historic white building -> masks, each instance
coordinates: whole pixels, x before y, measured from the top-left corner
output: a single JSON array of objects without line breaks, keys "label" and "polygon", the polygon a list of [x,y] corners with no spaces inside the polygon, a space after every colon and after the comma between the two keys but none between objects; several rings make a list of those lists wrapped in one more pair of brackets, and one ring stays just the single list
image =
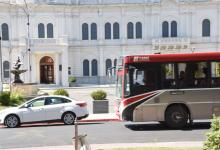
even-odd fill
[{"label": "historic white building", "polygon": [[79,83],[106,83],[106,69],[116,65],[118,56],[133,54],[168,53],[215,51],[220,51],[220,2],[217,0],[26,0],[26,5],[24,0],[0,0],[0,6],[1,41],[2,63],[2,80],[5,82],[10,82],[9,77],[10,75],[9,70],[13,68],[13,62],[16,62],[18,55],[23,62],[22,69],[27,69],[22,78],[26,83],[51,84],[68,86],[68,75],[76,76]]}]

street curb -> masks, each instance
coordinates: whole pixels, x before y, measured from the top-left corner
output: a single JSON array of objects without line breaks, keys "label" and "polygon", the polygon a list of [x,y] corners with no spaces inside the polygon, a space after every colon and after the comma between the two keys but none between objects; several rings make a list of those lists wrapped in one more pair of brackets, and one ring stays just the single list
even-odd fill
[{"label": "street curb", "polygon": [[[133,148],[148,147],[155,148],[159,147],[170,148],[188,148],[199,147],[197,148],[203,147],[203,141],[196,141],[192,142],[186,141],[184,142],[165,142],[141,143],[119,143],[101,144],[90,144],[91,150],[101,150],[117,148]],[[61,146],[50,146],[34,147],[22,148],[18,148],[6,149],[9,150],[72,150],[74,149],[74,145],[65,145]]]},{"label": "street curb", "polygon": [[92,150],[100,150],[100,148],[105,149],[122,148],[140,148],[147,147],[156,148],[160,147],[167,148],[186,148],[203,147],[203,141],[196,141],[192,142],[187,141],[183,142],[160,142],[144,143],[119,143],[103,144],[91,144],[90,146]]},{"label": "street curb", "polygon": [[[78,123],[91,123],[106,122],[119,122],[122,120],[117,119],[113,118],[115,119],[93,119],[85,120],[87,119],[83,120],[79,120]],[[63,122],[50,122],[52,123],[48,122],[50,123],[46,122],[42,122],[44,123],[32,123],[22,124],[21,127],[31,126],[35,125],[36,126],[45,126],[43,125],[47,126],[50,125],[63,124]],[[0,125],[0,128],[7,128],[6,126],[2,125]]]},{"label": "street curb", "polygon": [[77,121],[80,123],[83,122],[81,123],[88,122],[119,122],[122,120],[116,119],[95,119],[91,120],[81,120]]},{"label": "street curb", "polygon": [[83,84],[82,86],[68,87],[58,87],[60,86],[56,87],[39,87],[39,90],[55,90],[60,88],[69,89],[83,89],[87,88],[85,89],[98,88],[115,88],[115,85],[86,85],[84,86]]}]

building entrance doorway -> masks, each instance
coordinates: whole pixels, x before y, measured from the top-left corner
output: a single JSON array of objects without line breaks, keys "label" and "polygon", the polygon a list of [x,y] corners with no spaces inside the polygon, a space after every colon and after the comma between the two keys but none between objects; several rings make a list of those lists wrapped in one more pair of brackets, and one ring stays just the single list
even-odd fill
[{"label": "building entrance doorway", "polygon": [[47,84],[55,83],[54,82],[54,62],[52,58],[48,56],[43,57],[40,61],[40,83]]}]

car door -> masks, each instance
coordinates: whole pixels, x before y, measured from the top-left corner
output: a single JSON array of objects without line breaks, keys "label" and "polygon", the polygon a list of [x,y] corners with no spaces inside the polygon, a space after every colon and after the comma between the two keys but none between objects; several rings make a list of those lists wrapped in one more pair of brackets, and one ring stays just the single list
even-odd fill
[{"label": "car door", "polygon": [[57,97],[46,97],[45,102],[46,119],[49,120],[54,120],[61,119],[62,114],[62,110],[63,110],[65,104],[63,100],[61,99],[63,98]]},{"label": "car door", "polygon": [[28,107],[27,108],[23,108],[22,113],[23,118],[23,122],[32,122],[45,121],[46,119],[45,107],[44,102],[45,104],[45,98],[40,98],[36,99],[28,103]]}]

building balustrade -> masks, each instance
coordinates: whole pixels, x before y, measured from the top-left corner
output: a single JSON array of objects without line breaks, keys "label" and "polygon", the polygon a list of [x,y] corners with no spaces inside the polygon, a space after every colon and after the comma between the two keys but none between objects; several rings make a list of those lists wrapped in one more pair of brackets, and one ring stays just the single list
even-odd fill
[{"label": "building balustrade", "polygon": [[142,45],[151,44],[150,41],[151,40],[139,39],[111,39],[107,40],[103,39],[102,41],[102,39],[98,40],[79,40],[69,39],[69,45],[74,46],[86,47],[89,46],[114,46],[131,45]]},{"label": "building balustrade", "polygon": [[190,48],[190,38],[180,37],[174,37],[170,38],[161,38],[153,39],[152,42],[153,50],[161,51],[172,50],[191,49]]},{"label": "building balustrade", "polygon": [[58,4],[56,3],[61,4],[73,4],[78,5],[93,4],[106,4],[104,5],[109,4],[130,4],[128,3],[135,4],[152,3],[159,2],[159,0],[150,1],[142,0],[68,0],[64,1],[54,0],[47,1],[49,0],[39,0],[38,2],[42,3],[55,4],[53,3]]},{"label": "building balustrade", "polygon": [[37,45],[38,46],[43,46],[58,45],[68,45],[68,40],[65,38],[31,38],[30,41],[30,45],[33,46]]}]

